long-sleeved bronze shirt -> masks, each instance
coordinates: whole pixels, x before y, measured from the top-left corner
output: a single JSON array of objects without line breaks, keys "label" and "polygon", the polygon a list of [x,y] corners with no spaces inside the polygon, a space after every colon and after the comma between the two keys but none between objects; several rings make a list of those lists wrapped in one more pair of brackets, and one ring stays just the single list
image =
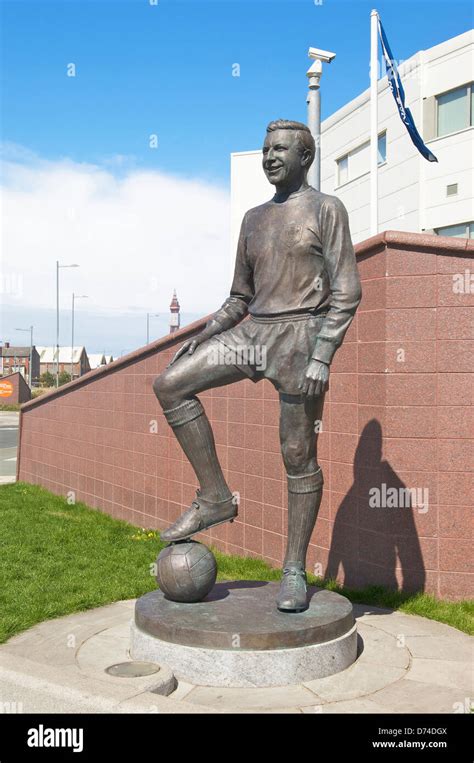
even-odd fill
[{"label": "long-sleeved bronze shirt", "polygon": [[321,193],[310,187],[291,195],[283,202],[271,200],[248,211],[243,218],[237,250],[234,276],[229,297],[213,318],[222,324],[224,329],[236,324],[248,313],[257,316],[278,315],[288,313],[305,313],[328,310],[321,330],[317,337],[312,357],[329,364],[336,350],[341,344],[361,300],[361,285],[350,234],[347,211],[341,201],[336,197]]}]

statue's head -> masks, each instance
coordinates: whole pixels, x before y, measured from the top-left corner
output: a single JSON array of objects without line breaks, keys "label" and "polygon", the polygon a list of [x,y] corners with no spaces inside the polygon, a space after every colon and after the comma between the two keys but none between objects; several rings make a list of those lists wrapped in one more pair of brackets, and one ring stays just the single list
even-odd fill
[{"label": "statue's head", "polygon": [[262,163],[265,174],[270,183],[282,189],[306,179],[308,170],[314,160],[315,152],[315,142],[308,127],[304,124],[299,122],[286,120],[275,120],[268,125],[266,137],[264,142]]}]

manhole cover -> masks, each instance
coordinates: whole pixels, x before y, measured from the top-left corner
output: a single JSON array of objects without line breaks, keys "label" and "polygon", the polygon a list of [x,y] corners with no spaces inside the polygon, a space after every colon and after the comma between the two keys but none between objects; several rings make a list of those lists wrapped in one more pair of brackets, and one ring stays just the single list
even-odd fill
[{"label": "manhole cover", "polygon": [[160,670],[160,666],[155,663],[138,661],[132,661],[112,665],[105,669],[105,672],[112,676],[121,677],[139,677],[151,675],[158,672]]}]

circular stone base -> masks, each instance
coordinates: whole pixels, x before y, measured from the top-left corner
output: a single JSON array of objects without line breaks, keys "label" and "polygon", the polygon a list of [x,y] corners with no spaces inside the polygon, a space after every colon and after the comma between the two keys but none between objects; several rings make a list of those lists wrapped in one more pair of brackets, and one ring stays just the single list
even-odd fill
[{"label": "circular stone base", "polygon": [[171,602],[158,589],[136,600],[135,620],[132,624],[130,654],[132,659],[159,662],[171,668],[178,679],[205,686],[249,687],[282,686],[329,676],[345,669],[355,661],[357,654],[357,635],[351,602],[335,592],[308,587],[309,608],[301,613],[281,612],[275,607],[280,583],[249,581],[218,583],[203,602],[188,604]]}]

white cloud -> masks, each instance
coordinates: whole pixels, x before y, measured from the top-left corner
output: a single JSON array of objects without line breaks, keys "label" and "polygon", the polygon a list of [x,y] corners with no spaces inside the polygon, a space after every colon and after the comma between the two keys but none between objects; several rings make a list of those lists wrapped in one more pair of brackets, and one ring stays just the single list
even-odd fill
[{"label": "white cloud", "polygon": [[177,288],[182,310],[204,315],[217,309],[229,293],[233,257],[230,251],[230,209],[228,193],[218,187],[197,179],[185,179],[156,171],[144,171],[136,168],[126,169],[126,157],[120,157],[115,164],[123,167],[119,178],[110,171],[115,161],[108,159],[103,166],[77,163],[70,160],[45,161],[22,147],[8,145],[3,165],[2,200],[3,299],[6,304],[45,308],[55,308],[55,261],[62,264],[79,263],[81,268],[61,270],[61,306],[69,306],[72,292],[88,295],[87,308],[108,313],[134,311],[167,312],[173,289]]}]

